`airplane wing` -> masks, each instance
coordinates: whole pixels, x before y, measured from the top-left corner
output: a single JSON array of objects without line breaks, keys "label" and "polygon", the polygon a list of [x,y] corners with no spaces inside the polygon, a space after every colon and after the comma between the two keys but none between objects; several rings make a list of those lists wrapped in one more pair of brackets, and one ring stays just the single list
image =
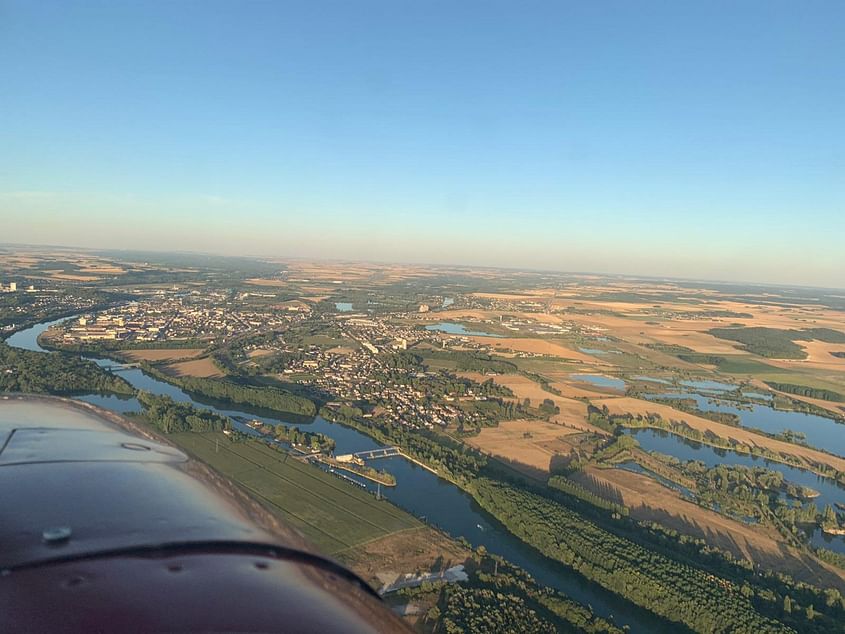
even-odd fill
[{"label": "airplane wing", "polygon": [[408,631],[401,619],[387,608],[369,586],[345,568],[313,551],[298,535],[205,466],[117,416],[114,423],[92,417],[85,423],[46,420],[16,424],[0,423],[0,630],[7,632],[379,632]]}]

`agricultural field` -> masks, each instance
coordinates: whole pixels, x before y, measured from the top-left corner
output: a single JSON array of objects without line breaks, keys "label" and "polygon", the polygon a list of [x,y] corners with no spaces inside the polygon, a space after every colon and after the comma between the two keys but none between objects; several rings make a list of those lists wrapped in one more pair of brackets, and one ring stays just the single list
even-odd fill
[{"label": "agricultural field", "polygon": [[309,539],[323,552],[333,554],[398,532],[417,529],[422,526],[418,520],[387,502],[377,500],[370,494],[287,454],[271,449],[259,441],[233,442],[220,432],[200,433],[189,432],[169,435],[169,439],[193,456],[209,465],[254,496],[282,519]]},{"label": "agricultural field", "polygon": [[572,450],[579,445],[577,441],[569,442],[567,438],[578,435],[578,430],[550,422],[531,420],[502,421],[497,427],[484,428],[478,435],[467,439],[467,443],[485,453],[503,460],[517,469],[535,477],[545,477],[555,466],[556,460],[564,462]]},{"label": "agricultural field", "polygon": [[203,352],[203,349],[179,348],[168,349],[163,349],[132,350],[123,352],[122,355],[132,361],[150,361],[154,362],[163,361],[171,361],[192,358],[197,356]]},{"label": "agricultural field", "polygon": [[168,364],[165,368],[165,371],[179,377],[218,378],[224,376],[223,372],[217,367],[212,359],[208,357],[203,358],[176,362]]}]

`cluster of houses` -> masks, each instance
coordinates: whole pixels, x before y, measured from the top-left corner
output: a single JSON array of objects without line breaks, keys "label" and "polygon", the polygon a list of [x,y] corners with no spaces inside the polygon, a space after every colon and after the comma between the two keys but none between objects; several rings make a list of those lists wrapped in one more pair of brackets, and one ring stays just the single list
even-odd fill
[{"label": "cluster of houses", "polygon": [[149,299],[136,301],[94,314],[83,315],[65,327],[61,335],[64,343],[70,344],[109,340],[141,343],[170,341],[174,342],[195,340],[206,341],[217,341],[252,331],[285,326],[288,321],[285,313],[270,309],[255,310],[230,301],[226,293],[214,293],[182,292],[162,295]]}]

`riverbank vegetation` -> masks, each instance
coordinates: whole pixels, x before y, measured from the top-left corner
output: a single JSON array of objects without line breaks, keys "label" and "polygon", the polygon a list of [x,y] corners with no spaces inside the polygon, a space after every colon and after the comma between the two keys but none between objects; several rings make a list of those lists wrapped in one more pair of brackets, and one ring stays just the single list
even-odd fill
[{"label": "riverbank vegetation", "polygon": [[500,557],[488,554],[482,545],[463,564],[469,579],[460,583],[424,582],[421,586],[405,588],[390,595],[391,604],[398,602],[420,604],[428,608],[423,617],[423,623],[433,632],[496,634],[509,631],[602,634],[622,634],[624,630],[596,615],[588,608],[549,588],[542,588],[524,571]]},{"label": "riverbank vegetation", "polygon": [[297,427],[280,424],[273,425],[265,423],[254,427],[255,431],[267,437],[271,437],[278,441],[285,443],[304,452],[315,452],[328,453],[334,450],[336,443],[333,438],[317,432],[304,431]]},{"label": "riverbank vegetation", "polygon": [[194,377],[175,377],[164,373],[149,364],[144,364],[144,369],[159,378],[175,385],[189,392],[202,396],[223,401],[268,409],[284,414],[290,413],[302,416],[313,417],[316,413],[316,406],[310,399],[273,387],[260,387],[236,383],[229,380],[223,380]]},{"label": "riverbank vegetation", "polygon": [[[726,621],[747,625],[730,631],[790,631],[777,619],[783,619],[781,604],[783,596],[804,607],[791,612],[784,622],[801,622],[802,631],[835,631],[836,615],[842,614],[842,601],[831,601],[827,615],[816,609],[825,602],[823,591],[807,584],[797,583],[781,573],[761,575],[749,561],[735,559],[728,553],[709,546],[703,541],[667,529],[657,524],[648,525],[627,519],[619,510],[557,480],[548,488],[536,487],[478,456],[473,461],[462,455],[463,474],[456,481],[513,533],[548,556],[570,566],[588,578],[636,603],[670,619],[688,610],[683,622],[696,631],[709,632],[725,626],[714,612],[728,615]],[[624,435],[618,437],[601,451],[623,453],[636,448],[636,440]],[[680,594],[666,597],[655,589],[675,583]],[[808,605],[816,605],[810,627],[804,622]],[[441,452],[457,462],[459,453],[441,445]],[[633,590],[645,579],[653,590]],[[723,601],[739,601],[737,606],[718,607]],[[372,436],[372,420],[361,429]],[[727,589],[713,595],[711,585]],[[690,579],[707,579],[703,586],[697,581],[690,586]],[[354,410],[344,413],[354,421]],[[591,534],[591,539],[581,539],[582,534]]]},{"label": "riverbank vegetation", "polygon": [[132,395],[135,391],[128,383],[117,375],[107,372],[91,361],[85,360],[75,355],[58,352],[46,353],[14,348],[0,341],[0,391],[69,395],[88,393],[93,392],[103,394]]},{"label": "riverbank vegetation", "polygon": [[816,605],[810,618],[807,604],[785,614],[782,608],[783,598],[770,589],[732,581],[674,559],[604,529],[580,515],[536,493],[486,478],[479,478],[474,485],[477,501],[519,537],[546,555],[574,568],[592,580],[670,620],[679,622],[698,632],[732,631],[753,633],[789,631],[791,626],[807,632],[839,631],[842,625],[836,619],[841,612],[841,601],[832,607],[830,616],[822,616]]},{"label": "riverbank vegetation", "polygon": [[653,400],[657,402],[694,415],[723,424],[734,426],[739,426],[741,422],[740,416],[734,413],[705,410],[699,408],[695,399],[691,398],[684,398],[668,397],[657,395]]},{"label": "riverbank vegetation", "polygon": [[564,476],[554,476],[549,479],[547,483],[549,487],[563,492],[568,495],[575,497],[589,504],[623,516],[629,516],[629,509],[623,505],[610,501],[603,497],[595,494],[576,482],[569,479]]},{"label": "riverbank vegetation", "polygon": [[398,446],[410,456],[428,465],[445,478],[454,482],[461,482],[465,484],[471,481],[487,461],[486,457],[466,445],[433,431],[423,430],[412,430],[407,426],[376,419],[370,419],[365,423],[359,418],[361,410],[350,407],[331,407],[327,406],[321,409],[320,414],[325,419],[341,423],[361,431],[382,444]]},{"label": "riverbank vegetation", "polygon": [[227,430],[231,428],[231,422],[227,417],[221,416],[209,410],[200,409],[186,403],[179,403],[167,396],[141,391],[136,395],[138,400],[144,408],[144,418],[162,432],[168,434],[182,432],[203,432]]}]

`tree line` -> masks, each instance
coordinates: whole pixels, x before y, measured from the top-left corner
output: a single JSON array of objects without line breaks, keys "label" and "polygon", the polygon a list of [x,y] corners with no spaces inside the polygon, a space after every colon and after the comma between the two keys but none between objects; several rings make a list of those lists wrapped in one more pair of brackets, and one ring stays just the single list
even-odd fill
[{"label": "tree line", "polygon": [[0,391],[13,392],[44,393],[67,395],[79,394],[92,392],[104,394],[133,395],[134,390],[125,380],[118,376],[105,371],[92,361],[82,359],[75,355],[57,352],[46,353],[14,348],[5,343],[0,343]]},{"label": "tree line", "polygon": [[164,433],[221,431],[230,429],[231,423],[227,417],[219,415],[211,411],[197,408],[190,404],[177,402],[168,396],[154,394],[144,391],[138,391],[137,398],[144,408],[144,417],[154,426]]},{"label": "tree line", "polygon": [[819,388],[812,388],[808,386],[770,381],[764,381],[766,385],[778,391],[833,402],[845,402],[845,396],[837,392],[831,390]]},{"label": "tree line", "polygon": [[171,383],[175,384],[190,392],[207,397],[239,404],[256,406],[283,413],[291,413],[304,416],[312,417],[316,415],[316,406],[310,399],[273,387],[260,387],[241,384],[226,380],[212,379],[196,377],[175,377],[162,374],[154,369],[152,370],[156,375]]}]

